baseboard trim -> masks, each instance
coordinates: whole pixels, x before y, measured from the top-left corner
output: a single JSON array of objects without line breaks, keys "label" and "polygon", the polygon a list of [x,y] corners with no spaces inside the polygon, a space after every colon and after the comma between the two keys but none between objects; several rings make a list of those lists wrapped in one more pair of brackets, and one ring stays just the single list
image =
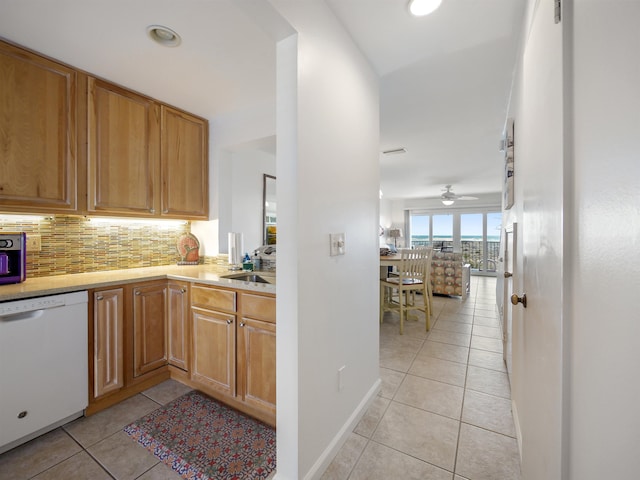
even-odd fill
[{"label": "baseboard trim", "polygon": [[522,465],[522,437],[517,409],[516,404],[514,400],[512,400],[512,413],[516,432],[516,436],[519,452],[520,462]]},{"label": "baseboard trim", "polygon": [[318,480],[322,475],[348,438],[377,396],[381,388],[381,378],[377,380],[370,389],[346,422],[338,432],[308,472],[303,476],[304,480]]}]

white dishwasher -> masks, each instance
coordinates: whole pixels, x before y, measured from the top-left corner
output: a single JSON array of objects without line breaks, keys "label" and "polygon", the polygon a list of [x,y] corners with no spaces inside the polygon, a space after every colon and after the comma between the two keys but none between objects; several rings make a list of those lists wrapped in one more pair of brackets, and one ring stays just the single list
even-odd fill
[{"label": "white dishwasher", "polygon": [[76,292],[0,303],[0,454],[82,415],[88,403],[88,330],[87,291]]}]

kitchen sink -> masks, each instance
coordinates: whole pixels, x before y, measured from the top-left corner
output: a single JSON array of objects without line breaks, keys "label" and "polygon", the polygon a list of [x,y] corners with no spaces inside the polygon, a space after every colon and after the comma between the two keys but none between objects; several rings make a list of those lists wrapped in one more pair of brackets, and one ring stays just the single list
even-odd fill
[{"label": "kitchen sink", "polygon": [[251,282],[260,283],[275,284],[275,276],[260,275],[255,273],[236,273],[238,274],[222,275],[221,278]]}]

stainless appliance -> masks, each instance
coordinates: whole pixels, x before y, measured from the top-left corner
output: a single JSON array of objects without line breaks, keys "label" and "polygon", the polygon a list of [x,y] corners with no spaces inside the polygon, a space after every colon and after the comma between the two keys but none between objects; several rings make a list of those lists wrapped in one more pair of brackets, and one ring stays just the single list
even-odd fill
[{"label": "stainless appliance", "polygon": [[18,283],[24,281],[26,277],[26,234],[22,232],[20,233],[0,233],[0,284]]},{"label": "stainless appliance", "polygon": [[0,449],[1,453],[83,415],[88,402],[88,312],[87,308],[88,296],[86,291],[4,302],[0,303]]}]

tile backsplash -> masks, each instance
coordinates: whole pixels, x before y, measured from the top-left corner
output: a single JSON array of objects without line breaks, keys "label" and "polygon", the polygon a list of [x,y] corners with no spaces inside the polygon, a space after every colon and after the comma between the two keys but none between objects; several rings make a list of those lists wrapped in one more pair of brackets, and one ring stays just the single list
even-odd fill
[{"label": "tile backsplash", "polygon": [[[0,218],[0,232],[13,232],[24,231],[28,235],[41,235],[41,251],[37,252],[27,250],[27,278],[76,273],[176,264],[180,258],[175,245],[179,236],[190,231],[190,224],[186,222],[154,222],[130,220],[123,221],[102,219],[98,221],[78,216],[56,216],[39,217],[19,216],[4,216]],[[218,263],[218,259],[206,257],[200,263]]]}]

